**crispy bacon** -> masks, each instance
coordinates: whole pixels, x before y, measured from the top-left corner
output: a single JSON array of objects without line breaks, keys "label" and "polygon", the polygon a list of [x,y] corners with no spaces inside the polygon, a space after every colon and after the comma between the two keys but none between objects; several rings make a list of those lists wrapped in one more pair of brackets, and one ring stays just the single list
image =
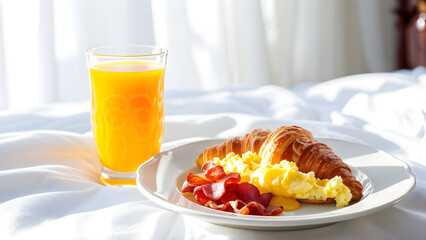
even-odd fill
[{"label": "crispy bacon", "polygon": [[245,182],[240,184],[239,184],[236,190],[242,201],[247,203],[252,202],[257,202],[263,205],[265,208],[268,207],[271,200],[273,196],[272,193],[266,193],[260,194],[260,193],[257,187],[252,184]]},{"label": "crispy bacon", "polygon": [[195,188],[195,187],[203,185],[208,183],[210,182],[206,180],[200,176],[197,175],[192,173],[190,173],[187,175],[187,179],[184,183],[182,187],[182,192],[193,192]]},{"label": "crispy bacon", "polygon": [[226,174],[222,166],[214,164],[213,162],[206,162],[201,168],[203,175],[201,176],[189,173],[185,182],[182,187],[182,192],[192,192],[196,200],[205,206],[215,209],[225,211],[229,211],[241,214],[262,215],[268,216],[279,215],[283,210],[281,207],[269,206],[269,203],[272,197],[272,193],[260,193],[256,186],[246,182],[240,183],[241,178],[239,173],[233,172]]},{"label": "crispy bacon", "polygon": [[224,171],[222,166],[216,165],[215,163],[211,162],[206,162],[202,167],[201,169],[204,176],[208,179],[213,182],[215,182],[219,181],[225,177],[226,175],[225,171]]},{"label": "crispy bacon", "polygon": [[242,201],[238,199],[237,200],[226,202],[228,203],[220,204],[221,205],[216,204],[212,201],[210,201],[203,205],[217,210],[228,211],[232,211],[239,214],[248,215],[253,215],[272,216],[279,215],[284,210],[280,207],[272,206],[265,207],[261,204],[257,202],[250,202],[246,204]]}]

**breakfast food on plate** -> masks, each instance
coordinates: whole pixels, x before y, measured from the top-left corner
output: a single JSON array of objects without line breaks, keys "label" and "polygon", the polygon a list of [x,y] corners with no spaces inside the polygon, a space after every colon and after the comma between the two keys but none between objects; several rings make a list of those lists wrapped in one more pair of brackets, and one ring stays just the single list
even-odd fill
[{"label": "breakfast food on plate", "polygon": [[[352,201],[359,201],[362,197],[362,184],[355,178],[350,169],[326,144],[316,141],[308,130],[297,126],[283,126],[274,131],[257,129],[249,133],[242,137],[233,138],[223,143],[207,148],[200,154],[196,160],[197,165],[200,166],[207,161],[211,161],[216,157],[223,160],[230,151],[240,155],[250,151],[259,155],[262,160],[261,165],[272,165],[280,163],[283,160],[294,162],[300,171],[304,173],[314,172],[316,178],[323,179],[332,179],[337,176],[341,176],[343,184],[349,188],[352,195]],[[325,200],[303,200],[307,202],[319,203],[333,202],[334,199],[329,198]]]},{"label": "breakfast food on plate", "polygon": [[272,198],[272,193],[260,193],[256,186],[246,182],[240,183],[240,174],[235,172],[225,173],[223,167],[215,164],[212,162],[207,162],[202,167],[202,174],[198,175],[191,173],[187,174],[187,179],[182,187],[182,193],[192,193],[196,200],[205,206],[218,210],[235,212],[236,213],[248,215],[262,215],[267,216],[278,215],[284,210],[280,207],[274,206],[268,206]]},{"label": "breakfast food on plate", "polygon": [[[238,175],[238,184],[250,184],[251,188],[255,188],[263,194],[273,195],[268,203],[273,206],[281,206],[286,211],[296,210],[299,206],[297,200],[310,203],[328,203],[335,202],[338,207],[346,206],[351,201],[359,201],[362,197],[363,186],[355,177],[349,167],[326,144],[316,141],[308,130],[297,126],[283,126],[274,131],[257,129],[241,137],[236,137],[217,145],[205,149],[196,160],[196,164],[204,169],[208,166],[221,166],[225,174]],[[188,175],[184,188],[190,185],[192,176]],[[194,195],[199,194],[191,187],[188,192],[193,191]],[[211,190],[203,190],[205,196]],[[206,201],[198,201],[208,207]],[[198,176],[202,179],[207,179],[203,176]],[[227,192],[221,192],[226,196]],[[217,198],[212,198],[217,202]]]},{"label": "breakfast food on plate", "polygon": [[297,209],[299,205],[296,199],[303,201],[334,199],[338,207],[347,205],[351,199],[352,195],[348,187],[344,185],[340,176],[336,176],[331,179],[317,179],[314,172],[304,173],[300,172],[295,163],[284,160],[277,164],[269,164],[261,165],[262,159],[255,153],[247,152],[241,156],[231,152],[223,159],[216,158],[212,161],[218,165],[223,166],[226,172],[236,172],[241,174],[241,182],[248,182],[254,185],[262,192],[269,192],[273,194],[272,205],[276,205],[283,206],[285,211],[289,211]]}]

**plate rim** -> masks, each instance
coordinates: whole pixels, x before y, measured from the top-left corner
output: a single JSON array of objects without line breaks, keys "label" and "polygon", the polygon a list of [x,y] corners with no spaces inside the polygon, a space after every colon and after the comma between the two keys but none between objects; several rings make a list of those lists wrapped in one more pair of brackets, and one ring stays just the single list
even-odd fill
[{"label": "plate rim", "polygon": [[[406,198],[412,193],[416,185],[416,177],[410,166],[403,161],[388,153],[365,144],[351,142],[335,138],[316,138],[321,141],[321,139],[342,142],[346,144],[352,144],[359,145],[376,150],[391,156],[394,160],[398,161],[407,172],[411,181],[410,187],[402,194],[376,207],[371,207],[351,212],[343,213],[333,216],[314,216],[315,214],[292,216],[283,215],[283,216],[249,216],[219,211],[214,213],[210,213],[192,209],[175,204],[155,194],[142,186],[140,171],[149,164],[153,164],[161,161],[156,156],[166,154],[180,148],[187,147],[190,145],[208,142],[212,142],[212,144],[216,144],[221,141],[225,141],[228,139],[216,138],[210,138],[186,143],[161,152],[157,154],[138,167],[137,172],[136,182],[138,190],[149,200],[159,206],[175,212],[189,215],[194,217],[198,217],[212,223],[229,226],[258,226],[260,220],[273,224],[270,228],[278,228],[293,227],[315,225],[319,225],[338,222],[353,219],[375,213],[394,205]],[[229,221],[223,224],[208,220],[214,218]],[[234,225],[232,221],[238,221]]]}]

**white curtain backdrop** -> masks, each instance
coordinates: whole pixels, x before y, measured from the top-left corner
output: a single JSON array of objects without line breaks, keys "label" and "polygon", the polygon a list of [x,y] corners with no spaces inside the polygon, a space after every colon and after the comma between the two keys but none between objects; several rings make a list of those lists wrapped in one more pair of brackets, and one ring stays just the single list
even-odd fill
[{"label": "white curtain backdrop", "polygon": [[84,50],[96,46],[139,43],[160,45],[169,49],[169,54],[165,84],[167,89],[191,88],[202,89],[215,89],[233,86],[247,86],[271,84],[290,86],[301,82],[324,81],[339,77],[358,73],[392,71],[395,67],[395,19],[393,13],[396,1],[384,0],[358,0],[354,1],[322,0],[135,0],[0,0],[0,110],[29,108],[40,104],[61,101],[85,101],[90,99],[90,88]]}]

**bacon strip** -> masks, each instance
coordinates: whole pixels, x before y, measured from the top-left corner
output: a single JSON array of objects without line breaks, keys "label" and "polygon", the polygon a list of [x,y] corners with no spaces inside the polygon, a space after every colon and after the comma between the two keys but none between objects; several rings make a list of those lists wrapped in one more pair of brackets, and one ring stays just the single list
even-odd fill
[{"label": "bacon strip", "polygon": [[250,202],[247,204],[238,199],[237,200],[218,205],[216,204],[212,201],[210,201],[204,204],[205,206],[218,210],[227,211],[231,210],[228,208],[231,208],[233,212],[240,214],[247,215],[256,215],[269,216],[273,216],[281,214],[283,210],[281,207],[271,206],[266,207],[266,208],[261,204],[257,202]]},{"label": "bacon strip", "polygon": [[182,192],[194,192],[192,191],[196,188],[195,187],[203,185],[208,183],[210,182],[201,177],[195,174],[191,173],[190,172],[187,176],[187,180],[184,183],[182,187]]},{"label": "bacon strip", "polygon": [[219,181],[225,177],[226,175],[226,174],[222,166],[216,165],[215,163],[211,162],[206,162],[202,167],[201,169],[204,176],[208,179],[213,182]]},{"label": "bacon strip", "polygon": [[203,176],[196,175],[192,173],[189,173],[185,182],[182,187],[182,192],[192,192],[197,201],[207,207],[219,210],[233,212],[241,214],[262,215],[266,216],[279,215],[283,210],[281,207],[269,206],[269,203],[272,197],[272,193],[260,193],[256,186],[246,182],[244,183],[237,183],[241,180],[240,173],[233,172],[226,174],[222,166],[214,164],[213,162],[207,162],[201,167]]}]

